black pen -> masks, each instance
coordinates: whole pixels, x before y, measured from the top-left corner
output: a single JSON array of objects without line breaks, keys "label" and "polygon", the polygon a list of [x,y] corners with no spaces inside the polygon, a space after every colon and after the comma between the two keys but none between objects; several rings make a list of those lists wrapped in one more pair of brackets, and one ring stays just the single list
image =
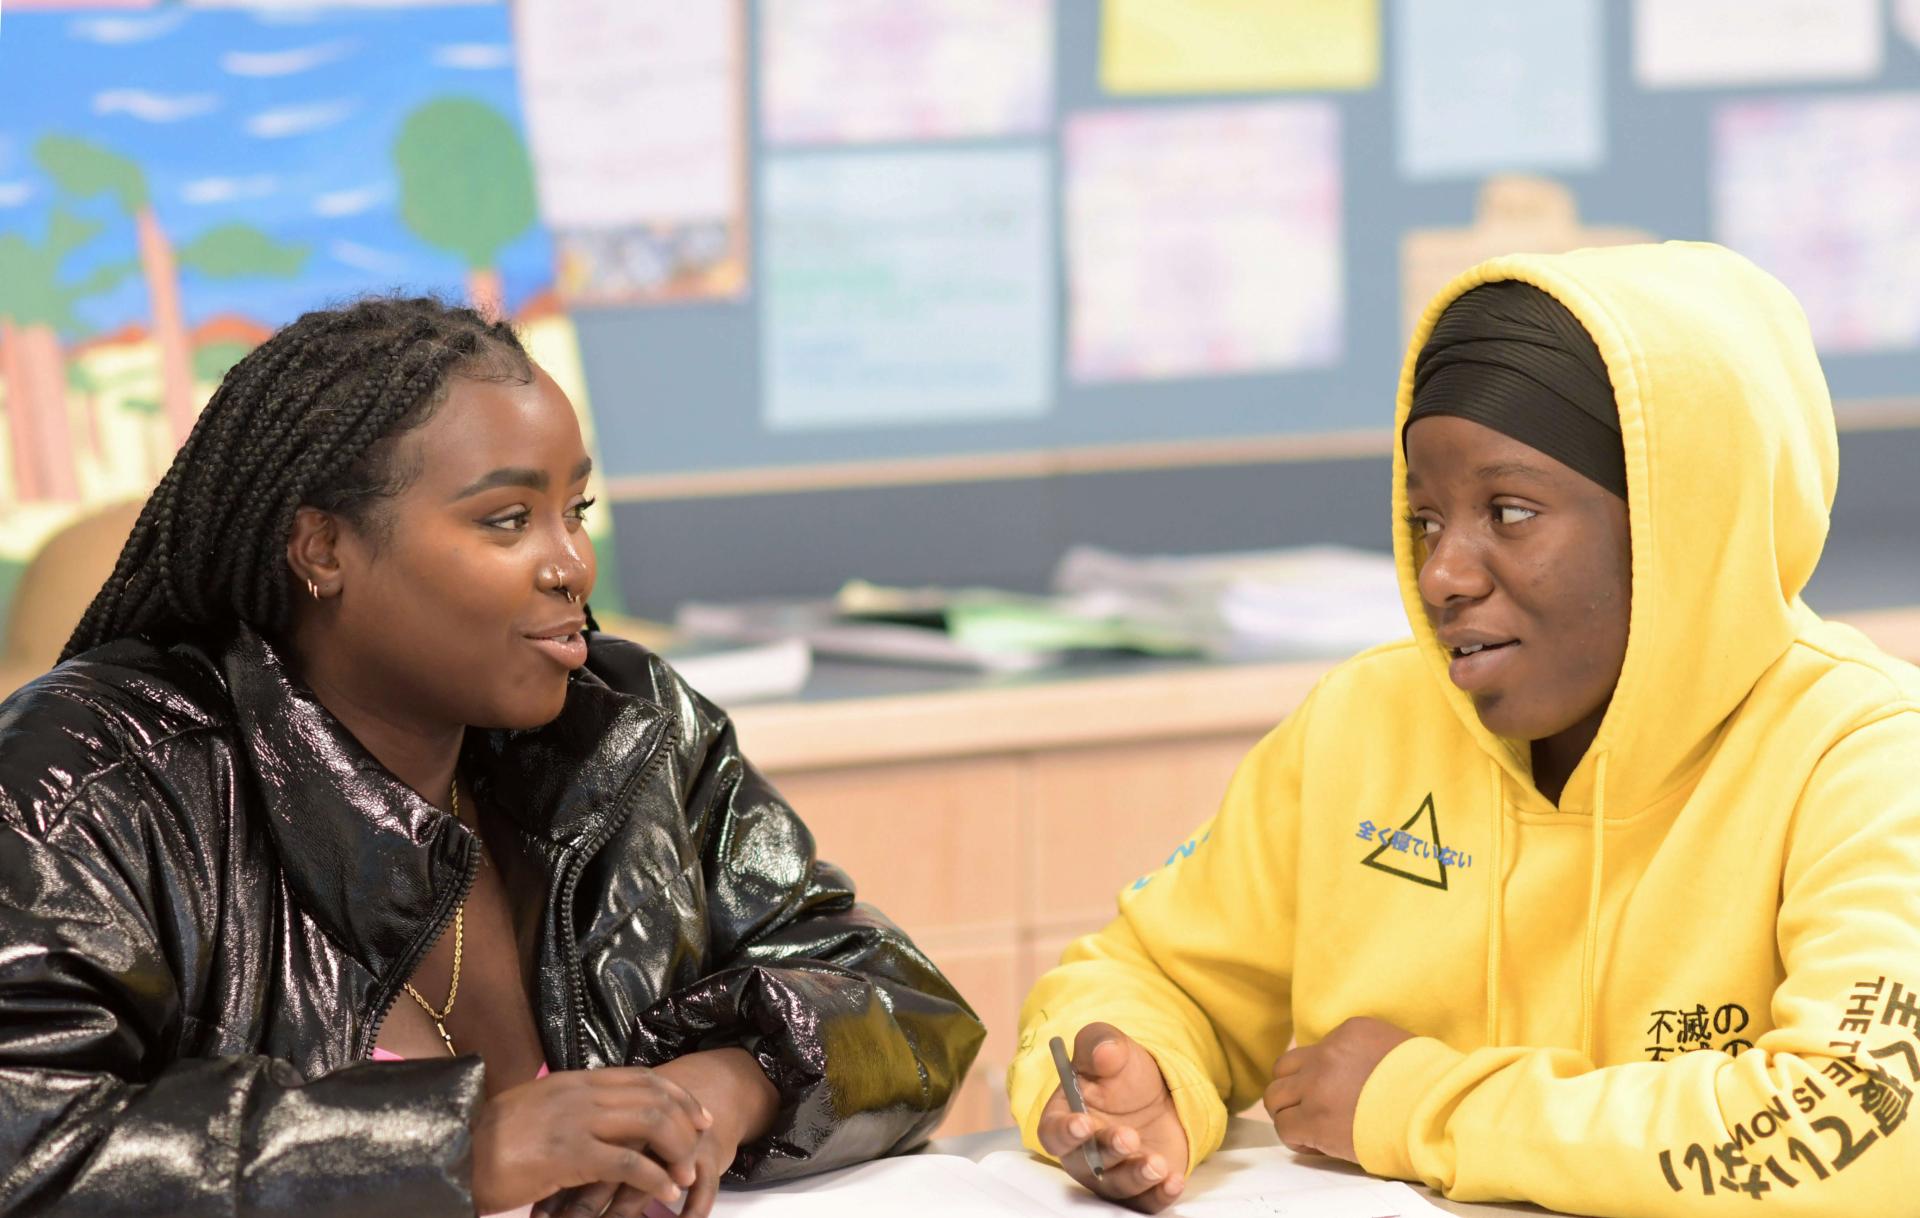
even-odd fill
[{"label": "black pen", "polygon": [[[1055,1036],[1049,1042],[1062,1090],[1073,1113],[1085,1115],[1087,1111],[1072,1065],[1062,1038]],[[1097,1130],[1087,1138],[1082,1147],[1088,1169],[1095,1180],[1103,1180],[1104,1162],[1096,1144]]]}]

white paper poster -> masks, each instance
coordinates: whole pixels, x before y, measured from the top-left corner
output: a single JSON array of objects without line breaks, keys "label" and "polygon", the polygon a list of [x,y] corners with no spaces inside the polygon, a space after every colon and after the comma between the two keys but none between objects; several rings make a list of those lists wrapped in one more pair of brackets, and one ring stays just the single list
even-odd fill
[{"label": "white paper poster", "polygon": [[1055,339],[1050,167],[1044,152],[1024,149],[893,154],[841,154],[770,158],[762,171],[765,419],[775,429],[928,422],[1042,415],[1050,406]]},{"label": "white paper poster", "polygon": [[1396,90],[1400,164],[1407,176],[1420,178],[1532,169],[1585,170],[1597,166],[1604,153],[1604,72],[1600,0],[1400,0],[1396,7]]},{"label": "white paper poster", "polygon": [[1343,303],[1338,115],[1332,104],[1315,101],[1087,111],[1073,115],[1066,131],[1068,255],[1072,376],[1083,382],[1169,378],[1327,365],[1342,351]]},{"label": "white paper poster", "polygon": [[1719,108],[1714,125],[1714,236],[1782,279],[1800,300],[1821,351],[1858,352],[1912,347],[1920,342],[1920,141],[1920,92],[1730,103]]},{"label": "white paper poster", "polygon": [[1637,0],[1634,12],[1634,57],[1637,82],[1649,88],[1714,87],[1809,81],[1867,79],[1879,74],[1885,54],[1880,0]]},{"label": "white paper poster", "polygon": [[1893,17],[1895,25],[1907,42],[1916,48],[1920,48],[1920,0],[1894,0],[1894,10]]},{"label": "white paper poster", "polygon": [[542,212],[556,243],[558,289],[569,300],[597,303],[737,295],[744,286],[742,18],[740,0],[516,0],[515,40]]},{"label": "white paper poster", "polygon": [[760,29],[762,132],[769,144],[850,143],[967,138],[1036,134],[1049,127],[1053,105],[1054,12],[1049,0],[763,0]]}]

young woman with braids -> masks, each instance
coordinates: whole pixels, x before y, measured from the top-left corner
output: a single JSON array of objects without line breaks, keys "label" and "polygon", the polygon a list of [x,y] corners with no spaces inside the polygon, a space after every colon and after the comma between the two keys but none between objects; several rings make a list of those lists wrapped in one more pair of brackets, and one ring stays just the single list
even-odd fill
[{"label": "young woman with braids", "polygon": [[474,1214],[539,1204],[544,1213],[636,1215],[657,1201],[705,1215],[720,1177],[772,1181],[908,1147],[935,1125],[982,1039],[979,1022],[926,958],[814,853],[806,827],[740,753],[727,718],[643,649],[598,633],[586,608],[596,569],[582,521],[589,464],[571,404],[506,327],[429,300],[376,300],[300,317],[232,369],[154,493],[56,668],[0,705],[0,1213]]}]

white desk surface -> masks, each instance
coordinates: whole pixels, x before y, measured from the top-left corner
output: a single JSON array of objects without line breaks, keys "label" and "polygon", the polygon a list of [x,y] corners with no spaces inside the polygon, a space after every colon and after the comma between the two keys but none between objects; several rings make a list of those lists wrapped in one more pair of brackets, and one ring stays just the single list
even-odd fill
[{"label": "white desk surface", "polygon": [[[935,1140],[925,1149],[929,1152],[957,1155],[976,1161],[993,1152],[1020,1149],[1018,1133],[1011,1128]],[[1531,1205],[1471,1203],[1452,1201],[1420,1185],[1411,1185],[1422,1195],[1449,1213],[1477,1218],[1512,1218],[1529,1215],[1547,1215],[1553,1212]],[[1222,1149],[1232,1150],[1280,1146],[1272,1125],[1247,1117],[1231,1120]],[[1359,1168],[1334,1160],[1327,1160],[1327,1171],[1356,1174]],[[1128,1212],[1115,1207],[1115,1215]]]}]

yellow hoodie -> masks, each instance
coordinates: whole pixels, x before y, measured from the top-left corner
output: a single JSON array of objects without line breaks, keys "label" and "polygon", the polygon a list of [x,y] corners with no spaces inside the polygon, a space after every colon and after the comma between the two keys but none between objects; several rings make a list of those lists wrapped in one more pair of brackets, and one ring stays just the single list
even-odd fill
[{"label": "yellow hoodie", "polygon": [[[1100,1019],[1127,1030],[1157,1057],[1198,1161],[1219,1145],[1228,1113],[1256,1103],[1288,1042],[1314,1043],[1349,1016],[1377,1016],[1416,1033],[1381,1061],[1360,1096],[1353,1141],[1369,1172],[1424,1181],[1457,1199],[1522,1199],[1580,1214],[1641,1216],[1735,1212],[1868,1216],[1920,1214],[1920,1135],[1906,1118],[1920,1079],[1920,671],[1882,655],[1854,630],[1820,620],[1798,599],[1823,547],[1838,465],[1831,406],[1801,310],[1781,284],[1718,246],[1675,243],[1495,259],[1457,278],[1425,311],[1400,380],[1395,435],[1410,409],[1413,360],[1442,308],[1475,284],[1516,278],[1548,291],[1583,321],[1605,361],[1619,406],[1629,491],[1633,601],[1624,667],[1602,726],[1555,807],[1533,787],[1527,744],[1491,735],[1447,675],[1448,658],[1425,622],[1408,531],[1396,524],[1395,554],[1413,636],[1341,664],[1242,764],[1219,811],[1166,865],[1121,893],[1116,921],[1072,945],[1027,999],[1009,1093],[1027,1143],[1056,1081],[1045,1044]],[[1403,460],[1395,443],[1392,517],[1405,515]]]}]

